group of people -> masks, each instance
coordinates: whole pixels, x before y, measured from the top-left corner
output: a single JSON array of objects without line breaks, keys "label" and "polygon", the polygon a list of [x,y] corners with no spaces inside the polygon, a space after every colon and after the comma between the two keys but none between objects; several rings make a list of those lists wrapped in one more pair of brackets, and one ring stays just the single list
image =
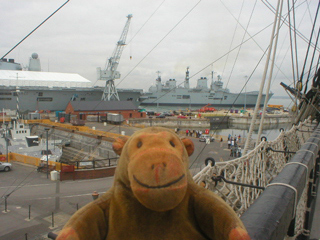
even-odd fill
[{"label": "group of people", "polygon": [[228,149],[232,148],[233,147],[238,145],[238,143],[241,143],[241,135],[232,137],[229,133],[228,140]]},{"label": "group of people", "polygon": [[186,129],[186,136],[194,137],[199,138],[203,133],[203,131],[201,130],[192,130]]},{"label": "group of people", "polygon": [[230,156],[233,157],[241,157],[242,155],[242,150],[240,146],[236,146],[238,147],[232,147],[230,151]]},{"label": "group of people", "polygon": [[241,157],[242,153],[242,150],[240,146],[237,145],[241,142],[241,135],[232,137],[231,134],[229,134],[228,139],[228,149],[230,149],[230,156],[233,157]]}]

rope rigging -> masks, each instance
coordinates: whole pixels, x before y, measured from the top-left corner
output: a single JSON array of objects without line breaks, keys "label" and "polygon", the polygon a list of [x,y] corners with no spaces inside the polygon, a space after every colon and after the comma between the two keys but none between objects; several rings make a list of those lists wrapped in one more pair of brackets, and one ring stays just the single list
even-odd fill
[{"label": "rope rigging", "polygon": [[[257,117],[258,109],[260,106],[261,99],[267,73],[269,65],[270,55],[271,57],[271,51],[273,46],[275,33],[277,24],[278,14],[280,20],[281,16],[282,4],[283,2],[281,0],[281,7],[280,4],[280,0],[279,0],[277,6],[276,14],[275,15],[273,27],[269,45],[269,49],[268,52],[265,66],[263,76],[261,81],[259,93],[253,115],[250,126],[250,128],[247,139],[246,140],[244,150],[244,154],[246,154],[248,150],[249,146],[249,144],[252,134],[255,122]],[[264,113],[265,115],[264,110],[262,116]],[[280,12],[279,14],[279,10],[280,8]],[[258,137],[257,140],[258,142]]]},{"label": "rope rigging", "polygon": [[[236,22],[237,22],[237,23],[233,32],[233,35],[230,43],[229,50],[230,52],[231,47],[232,47],[236,32],[239,24],[239,20],[243,9],[244,3],[244,1],[242,1],[242,4],[240,10],[239,15]],[[222,71],[222,75],[223,75],[228,61],[229,55],[228,53],[227,55],[224,66]],[[226,86],[227,88],[230,79],[231,73],[227,82]],[[222,2],[221,0],[219,1]],[[224,3],[223,4],[224,6]]]},{"label": "rope rigging", "polygon": [[280,24],[281,19],[283,3],[283,1],[281,1],[278,20],[277,25],[277,30],[276,35],[274,40],[275,44],[272,55],[270,71],[269,72],[269,78],[267,82],[266,93],[266,95],[263,110],[260,122],[260,124],[257,138],[256,145],[258,145],[260,137],[262,132],[264,121],[267,104],[269,97],[270,87],[273,73],[273,69],[275,64],[275,60],[277,48],[279,33],[281,26],[281,22]]},{"label": "rope rigging", "polygon": [[[310,75],[313,63],[314,57],[315,57],[316,49],[314,49],[311,60],[310,67],[308,73],[306,84],[305,88],[305,92],[307,91],[307,87],[310,77]],[[316,40],[316,46],[317,44],[319,39],[320,31],[320,26],[319,28]]]},{"label": "rope rigging", "polygon": [[[0,203],[1,204],[13,193],[23,187],[30,182],[25,182],[33,172],[34,174],[35,172],[34,168],[32,171],[30,171],[24,179],[11,191],[8,193],[7,193],[9,189],[12,186],[8,187],[8,188],[6,192],[2,195],[1,199],[3,199]],[[12,183],[14,184],[16,180]]]},{"label": "rope rigging", "polygon": [[[292,29],[291,21],[291,17],[290,12],[291,14],[289,0],[287,0],[288,13],[289,25],[289,34],[290,40],[291,58],[292,70],[293,84],[295,87],[296,83],[295,66],[299,67],[294,63],[298,64],[297,60],[297,58],[295,63],[294,59],[295,60],[294,56],[297,57],[297,51],[294,55],[293,49],[294,49],[293,46],[292,42],[293,42],[292,38],[292,34],[291,27]],[[295,16],[293,11],[293,19],[295,20],[294,16]],[[292,7],[292,8],[294,12],[294,4]],[[296,40],[295,42],[295,47],[296,45]],[[294,28],[295,30],[295,25]],[[298,74],[298,71],[297,72]]]},{"label": "rope rigging", "polygon": [[[309,38],[305,37],[299,30],[295,28],[296,29],[292,29],[297,35],[298,36],[305,42],[307,43],[309,42]],[[272,5],[272,4],[265,0],[262,0],[262,3],[265,4],[268,9],[274,13],[275,13],[275,9]],[[311,42],[311,46],[316,48],[318,52],[319,51],[320,51],[319,47],[315,45],[315,44]],[[300,5],[295,6],[295,10],[296,9],[301,6],[302,6],[303,2],[299,4]],[[284,20],[284,24],[289,25],[287,20],[285,18]]]},{"label": "rope rigging", "polygon": [[[306,53],[305,59],[301,74],[299,80],[300,85],[301,85],[303,78],[304,71],[305,69],[308,56],[310,47],[311,46],[311,42],[315,26],[317,19],[318,14],[320,6],[320,1],[319,1],[316,13],[314,20],[313,26],[310,35],[308,46]],[[307,89],[307,85],[305,85],[305,88],[304,93],[306,93]],[[307,81],[308,83],[308,78]]]},{"label": "rope rigging", "polygon": [[26,36],[13,47],[4,55],[0,58],[3,59],[5,57],[19,45],[26,39],[42,25],[48,20],[56,13],[67,4],[70,0],[68,0],[63,4],[49,16],[43,21],[35,28]]},{"label": "rope rigging", "polygon": [[130,75],[133,70],[143,62],[150,53],[168,36],[183,20],[199,5],[202,0],[199,0],[182,18],[175,24],[163,38],[161,38],[159,42],[143,57],[130,71],[126,74],[122,80],[120,80],[116,86],[118,86],[122,81],[126,79],[126,77]]},{"label": "rope rigging", "polygon": [[[242,44],[241,44],[238,49],[235,59],[233,63],[233,65],[230,72],[226,86],[226,89],[229,83],[234,69],[238,59],[242,46]],[[241,43],[243,43],[245,37],[248,31],[247,31],[249,27],[254,11],[257,1],[258,0],[256,0],[251,12],[247,25],[244,32],[243,36],[241,40]],[[242,8],[244,3],[243,1],[239,15],[239,19],[242,12]],[[239,24],[239,21],[237,21],[237,23],[234,33],[235,36],[235,33]],[[229,54],[228,54],[223,71],[223,73],[227,62],[227,61]],[[232,38],[232,41],[230,45],[230,49],[233,41],[233,39]],[[222,101],[221,99],[220,103]]]},{"label": "rope rigging", "polygon": [[[319,67],[317,71],[316,69],[316,72],[314,76],[313,82],[312,84],[314,88],[319,88],[320,86],[320,69]],[[317,67],[318,67],[320,58],[320,55],[319,55]]]}]

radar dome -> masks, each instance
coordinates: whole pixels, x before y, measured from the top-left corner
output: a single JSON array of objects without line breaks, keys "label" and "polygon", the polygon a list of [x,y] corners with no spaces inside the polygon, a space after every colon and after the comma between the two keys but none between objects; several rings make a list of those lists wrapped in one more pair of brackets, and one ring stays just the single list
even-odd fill
[{"label": "radar dome", "polygon": [[33,53],[32,56],[33,59],[37,59],[38,58],[38,54],[37,53]]}]

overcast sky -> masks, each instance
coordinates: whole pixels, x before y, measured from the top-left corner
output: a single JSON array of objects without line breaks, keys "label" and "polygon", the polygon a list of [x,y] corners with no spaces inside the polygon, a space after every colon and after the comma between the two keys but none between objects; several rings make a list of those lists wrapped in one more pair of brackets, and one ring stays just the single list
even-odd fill
[{"label": "overcast sky", "polygon": [[[105,67],[106,60],[112,55],[127,20],[126,16],[131,13],[133,16],[127,38],[128,45],[124,48],[118,69],[121,74],[121,79],[115,81],[118,88],[140,88],[146,90],[156,81],[157,71],[161,71],[162,81],[174,78],[180,84],[184,80],[186,68],[190,67],[190,86],[194,88],[199,77],[211,78],[210,74],[213,70],[216,76],[221,75],[225,86],[232,92],[239,92],[244,84],[247,76],[252,76],[246,90],[259,90],[266,58],[262,60],[254,73],[257,64],[269,44],[274,14],[262,1],[248,0],[133,0],[70,0],[65,6],[7,56],[5,58],[12,58],[26,66],[32,53],[38,53],[41,63],[42,71],[77,73],[93,82],[96,82],[96,67]],[[0,29],[1,40],[0,51],[1,57],[53,12],[63,4],[66,0],[1,0]],[[280,84],[281,80],[290,86],[293,82],[289,44],[288,27],[283,24],[279,38],[276,63],[271,91],[277,96],[287,96]],[[309,39],[310,33],[318,2],[314,0],[305,1],[297,0],[296,24],[300,33]],[[306,55],[307,43],[298,36],[298,60],[300,73]],[[287,15],[288,9],[285,0],[283,15]],[[269,3],[275,8],[278,1],[270,0]],[[243,41],[247,41],[239,48],[235,48]],[[318,21],[315,30],[319,29]],[[254,38],[248,39],[256,34]]]}]

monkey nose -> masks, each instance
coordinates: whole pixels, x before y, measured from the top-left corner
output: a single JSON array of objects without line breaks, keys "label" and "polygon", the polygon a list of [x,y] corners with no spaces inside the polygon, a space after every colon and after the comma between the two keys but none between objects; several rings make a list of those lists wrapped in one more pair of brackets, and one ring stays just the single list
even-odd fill
[{"label": "monkey nose", "polygon": [[162,162],[160,163],[152,164],[151,167],[152,170],[159,168],[166,168],[167,164],[168,163]]}]

